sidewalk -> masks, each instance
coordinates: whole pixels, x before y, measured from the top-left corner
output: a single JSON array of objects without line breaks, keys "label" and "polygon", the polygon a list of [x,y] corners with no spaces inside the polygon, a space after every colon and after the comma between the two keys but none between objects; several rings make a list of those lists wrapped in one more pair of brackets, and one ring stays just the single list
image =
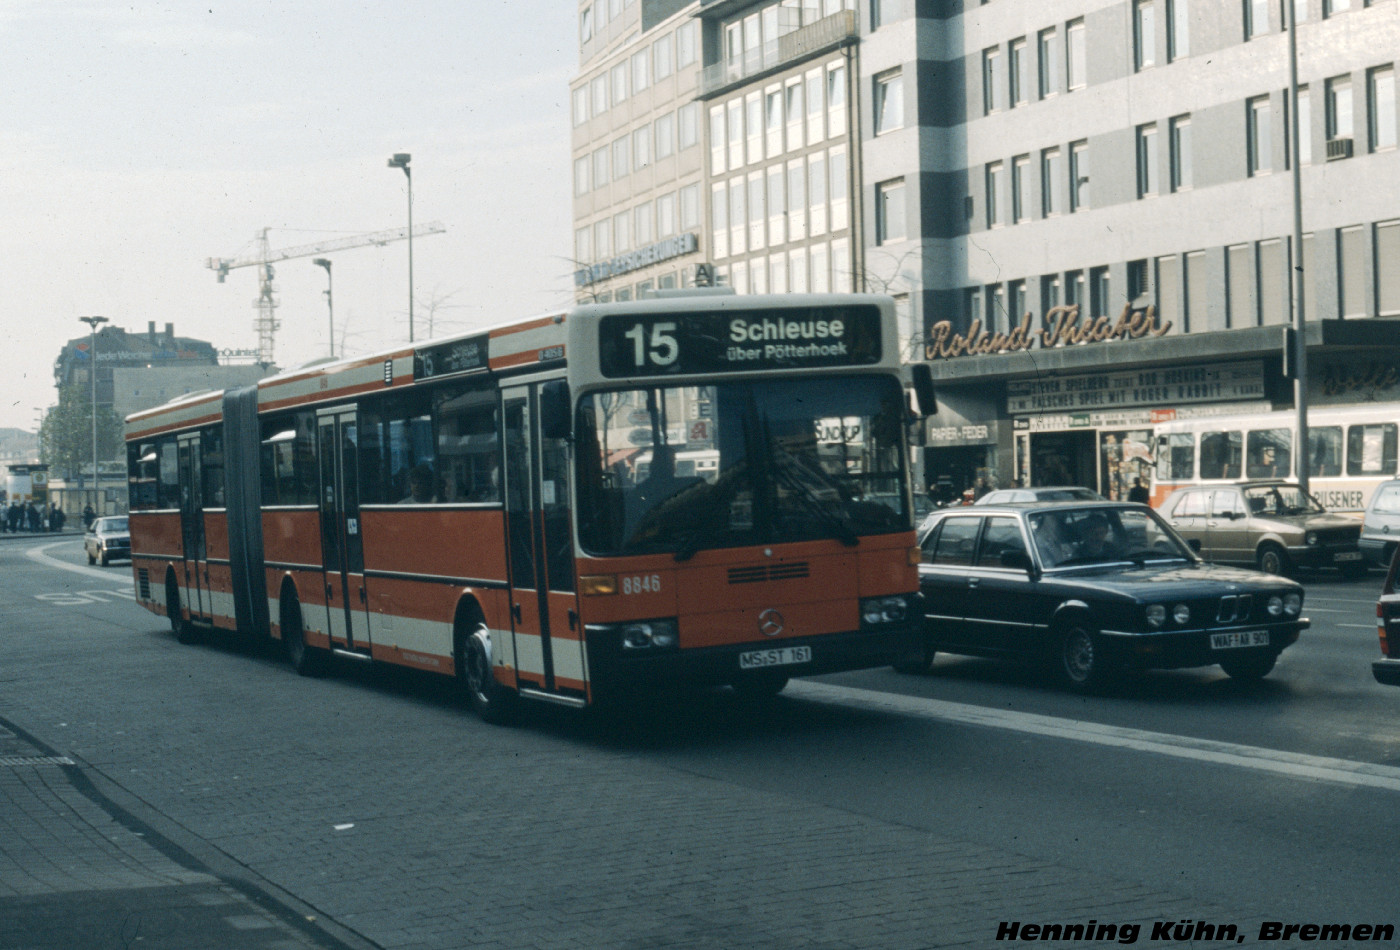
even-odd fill
[{"label": "sidewalk", "polygon": [[316,925],[315,913],[242,873],[219,873],[142,818],[140,802],[118,803],[99,787],[103,781],[69,758],[45,747],[5,720],[0,720],[0,948],[118,950],[138,946],[152,950],[190,950],[196,948],[255,950],[348,950],[372,946],[350,934],[341,940]]}]

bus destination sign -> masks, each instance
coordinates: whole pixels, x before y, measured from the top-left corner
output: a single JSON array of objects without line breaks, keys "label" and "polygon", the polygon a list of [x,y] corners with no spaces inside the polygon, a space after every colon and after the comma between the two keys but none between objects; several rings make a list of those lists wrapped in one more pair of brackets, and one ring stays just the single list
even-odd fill
[{"label": "bus destination sign", "polygon": [[417,349],[414,355],[414,380],[422,380],[464,373],[488,368],[489,346],[487,333],[476,336]]},{"label": "bus destination sign", "polygon": [[600,371],[609,378],[866,365],[877,363],[881,357],[880,310],[874,306],[859,306],[661,314],[620,314],[603,317],[599,324]]}]

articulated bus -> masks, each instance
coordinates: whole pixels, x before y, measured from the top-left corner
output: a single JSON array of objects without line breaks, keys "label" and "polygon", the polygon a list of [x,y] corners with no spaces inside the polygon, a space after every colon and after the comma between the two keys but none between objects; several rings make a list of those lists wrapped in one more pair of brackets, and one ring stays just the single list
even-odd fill
[{"label": "articulated bus", "polygon": [[[1188,485],[1226,483],[1250,478],[1298,478],[1296,416],[1291,410],[1237,415],[1226,415],[1157,422],[1155,426],[1156,462],[1153,504],[1158,506],[1172,490]],[[1400,426],[1400,403],[1361,407],[1321,407],[1308,411],[1309,489],[1326,509],[1361,515],[1377,485],[1397,474],[1397,430]]]},{"label": "articulated bus", "polygon": [[[906,442],[909,413],[890,298],[865,295],[695,295],[591,306],[473,334],[285,372],[238,390],[186,396],[127,419],[133,569],[139,603],[168,618],[180,640],[211,629],[248,631],[280,642],[293,666],[304,675],[322,674],[333,655],[456,676],[481,717],[498,721],[524,696],[582,708],[601,698],[687,683],[725,685],[760,694],[780,691],[791,676],[889,664],[917,650],[921,619]],[[928,407],[932,377],[918,373],[915,388]]]}]

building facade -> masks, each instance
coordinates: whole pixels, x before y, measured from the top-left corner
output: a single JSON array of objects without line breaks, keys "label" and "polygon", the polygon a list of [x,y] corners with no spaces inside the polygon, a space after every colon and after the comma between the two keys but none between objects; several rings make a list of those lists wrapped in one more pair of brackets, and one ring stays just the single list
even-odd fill
[{"label": "building facade", "polygon": [[[593,0],[580,5],[582,67],[573,86],[576,250],[588,278],[579,295],[633,295],[666,279],[681,283],[702,263],[739,291],[868,290],[893,294],[906,327],[905,352],[932,363],[943,401],[921,436],[922,480],[961,491],[980,477],[994,484],[1072,482],[1119,495],[1132,477],[1152,478],[1154,425],[1174,417],[1289,408],[1295,402],[1289,357],[1293,262],[1301,256],[1309,405],[1400,403],[1400,169],[1395,72],[1400,55],[1400,0],[1282,0],[1139,0],[717,0],[649,5],[645,0]],[[601,190],[590,174],[649,123],[699,105],[702,140],[666,157],[669,166],[613,177]],[[664,258],[635,239],[637,210],[667,192],[698,185],[703,200],[688,222],[682,252]],[[685,30],[700,60],[637,92],[643,51]],[[1288,11],[1297,15],[1302,249],[1295,255]],[[614,268],[621,216],[631,211],[630,262]],[[613,242],[601,255],[600,228]]]}]

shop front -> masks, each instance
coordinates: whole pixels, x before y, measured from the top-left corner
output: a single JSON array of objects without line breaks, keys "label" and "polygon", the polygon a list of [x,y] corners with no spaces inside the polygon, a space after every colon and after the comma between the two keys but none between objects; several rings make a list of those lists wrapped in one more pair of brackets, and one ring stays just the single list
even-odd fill
[{"label": "shop front", "polygon": [[[943,403],[964,404],[965,412],[951,426],[942,418],[931,419],[925,434],[925,469],[931,475],[945,472],[955,490],[981,475],[997,486],[1077,485],[1092,488],[1111,499],[1124,499],[1138,483],[1151,492],[1156,474],[1157,428],[1168,422],[1292,409],[1294,380],[1286,374],[1285,346],[1291,335],[1285,326],[1271,326],[1185,335],[1164,336],[1150,307],[1135,319],[1142,331],[1067,342],[1062,335],[1047,346],[1045,335],[1036,331],[1006,342],[1003,352],[987,352],[945,336],[926,350]],[[1341,367],[1400,365],[1400,335],[1391,321],[1323,321],[1308,326],[1309,406],[1336,405],[1340,401],[1385,399],[1375,371],[1361,379]]]}]

